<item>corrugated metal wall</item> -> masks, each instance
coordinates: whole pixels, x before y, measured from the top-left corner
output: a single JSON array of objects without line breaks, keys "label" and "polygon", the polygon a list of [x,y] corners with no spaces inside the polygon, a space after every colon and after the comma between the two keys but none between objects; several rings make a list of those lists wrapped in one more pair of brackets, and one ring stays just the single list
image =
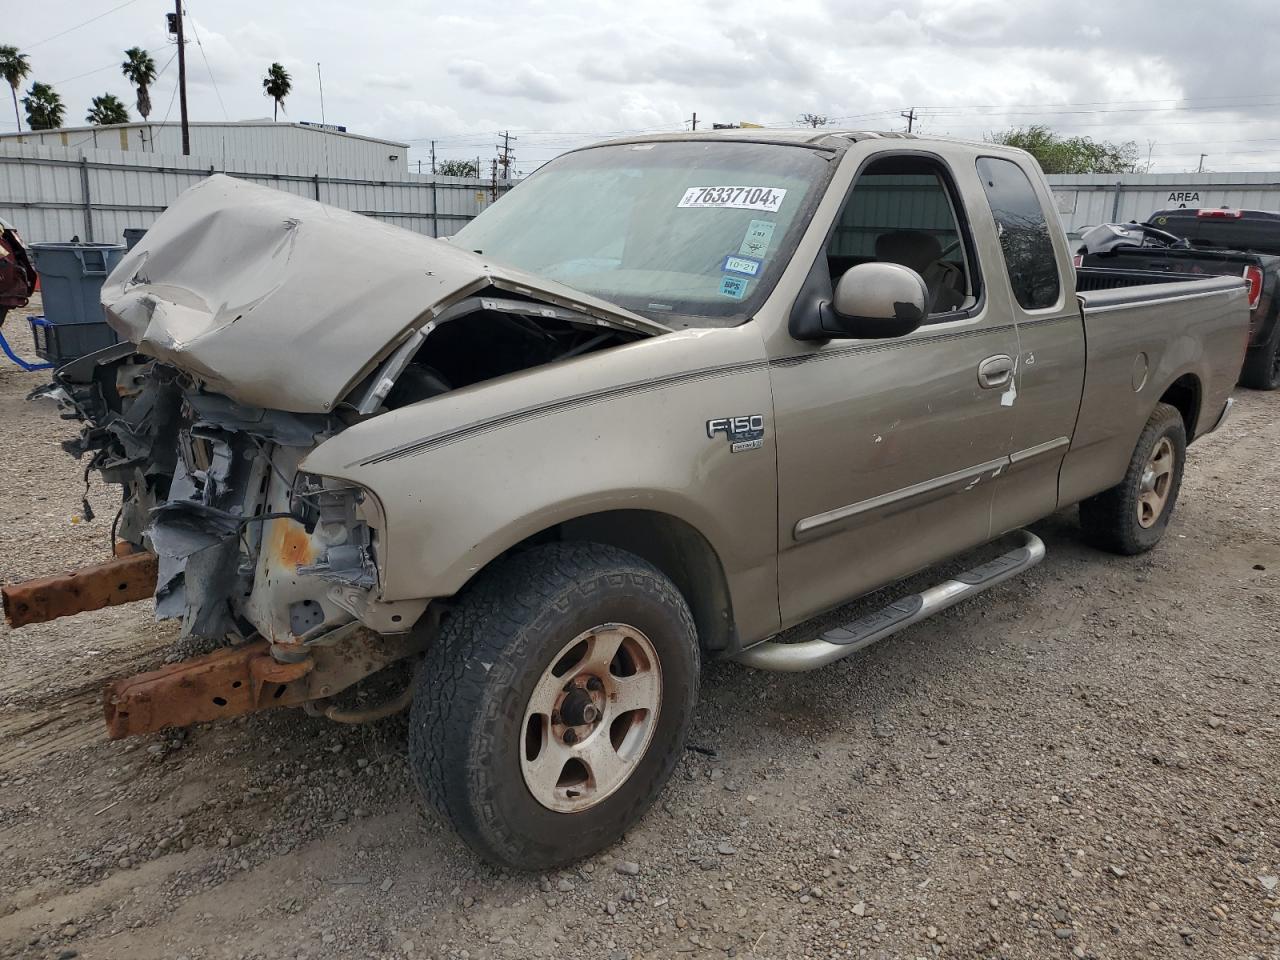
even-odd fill
[{"label": "corrugated metal wall", "polygon": [[[255,122],[231,123],[202,123],[190,124],[190,155],[222,167],[234,162],[266,163],[284,160],[310,174],[396,178],[407,174],[407,147],[403,144],[287,123]],[[19,143],[38,146],[63,147],[85,151],[89,159],[96,159],[90,151],[106,150],[134,154],[181,155],[181,129],[178,123],[135,124],[15,133],[0,135],[0,145]]]},{"label": "corrugated metal wall", "polygon": [[1210,173],[1196,174],[1051,175],[1048,178],[1063,225],[1068,230],[1110,222],[1144,221],[1155,210],[1180,207],[1197,208],[1229,206],[1238,208],[1280,211],[1280,173],[1261,172],[1237,174]]},{"label": "corrugated metal wall", "polygon": [[903,230],[912,230],[934,234],[944,248],[956,239],[956,221],[948,199],[937,177],[932,175],[876,175],[859,182],[861,186],[854,191],[852,202],[847,206],[837,227],[831,252],[843,256],[875,256],[875,239],[882,233]]},{"label": "corrugated metal wall", "polygon": [[[63,241],[78,236],[82,241],[119,242],[126,227],[148,227],[182,191],[217,171],[364,214],[430,236],[451,236],[491,201],[491,183],[479,179],[401,174],[395,178],[373,179],[316,174],[296,165],[244,161],[217,166],[193,157],[97,150],[89,156],[68,148],[25,146],[0,141],[0,218],[13,223],[28,242]],[[499,195],[512,184],[500,181],[496,189]]]}]

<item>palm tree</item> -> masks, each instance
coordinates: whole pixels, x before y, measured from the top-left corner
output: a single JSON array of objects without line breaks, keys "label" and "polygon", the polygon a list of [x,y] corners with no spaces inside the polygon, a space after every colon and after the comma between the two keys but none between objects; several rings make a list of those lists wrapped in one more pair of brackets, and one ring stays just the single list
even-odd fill
[{"label": "palm tree", "polygon": [[155,81],[157,74],[155,62],[147,51],[137,46],[124,51],[127,59],[121,66],[123,74],[136,89],[136,108],[145,122],[151,111],[151,103],[149,95],[149,86]]},{"label": "palm tree", "polygon": [[129,122],[129,117],[126,105],[115,95],[109,93],[92,98],[92,106],[86,117],[86,122],[96,125],[124,124]]},{"label": "palm tree", "polygon": [[279,62],[273,62],[270,67],[262,83],[265,95],[273,99],[273,120],[278,119],[278,110],[282,108],[284,99],[291,93],[292,85],[290,76]]},{"label": "palm tree", "polygon": [[17,47],[8,45],[0,45],[0,75],[10,84],[14,107],[19,132],[22,128],[16,93],[20,84],[30,72],[30,65],[27,55],[20,53]]},{"label": "palm tree", "polygon": [[28,124],[31,130],[55,129],[62,126],[65,115],[65,107],[60,96],[50,85],[40,82],[33,82],[27,96],[23,98],[22,102],[27,114]]}]

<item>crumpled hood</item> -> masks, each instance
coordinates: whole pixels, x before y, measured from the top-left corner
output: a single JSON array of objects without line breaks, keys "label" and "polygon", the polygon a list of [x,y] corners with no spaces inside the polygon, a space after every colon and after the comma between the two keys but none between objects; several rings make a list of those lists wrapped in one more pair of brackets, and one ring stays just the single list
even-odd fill
[{"label": "crumpled hood", "polygon": [[413,330],[459,300],[491,287],[577,310],[618,329],[654,334],[669,332],[666,327],[604,301],[430,238],[353,213],[223,175],[214,175],[182,194],[117,266],[104,283],[101,296],[109,324],[143,352],[196,375],[211,389],[245,405],[299,412],[324,412],[331,408]]}]

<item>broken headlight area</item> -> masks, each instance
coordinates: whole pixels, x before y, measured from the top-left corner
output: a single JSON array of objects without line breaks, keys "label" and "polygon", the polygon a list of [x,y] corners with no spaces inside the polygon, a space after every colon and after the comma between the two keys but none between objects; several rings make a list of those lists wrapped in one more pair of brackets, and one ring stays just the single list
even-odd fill
[{"label": "broken headlight area", "polygon": [[319,577],[331,582],[369,590],[377,585],[377,572],[372,553],[372,531],[362,515],[369,496],[362,488],[299,471],[295,474],[290,501],[290,514],[323,549],[314,562],[298,567],[298,575]]},{"label": "broken headlight area", "polygon": [[93,469],[124,489],[112,536],[158,555],[158,574],[155,594],[157,617],[182,619],[183,635],[234,641],[260,634],[273,642],[299,643],[352,623],[371,606],[378,581],[375,524],[381,513],[373,497],[358,487],[300,472],[297,466],[315,446],[344,427],[335,417],[251,408],[201,390],[196,382],[170,366],[125,353],[59,377],[55,394],[73,416],[86,422],[79,437],[65,445],[72,454],[88,458],[85,482]]}]

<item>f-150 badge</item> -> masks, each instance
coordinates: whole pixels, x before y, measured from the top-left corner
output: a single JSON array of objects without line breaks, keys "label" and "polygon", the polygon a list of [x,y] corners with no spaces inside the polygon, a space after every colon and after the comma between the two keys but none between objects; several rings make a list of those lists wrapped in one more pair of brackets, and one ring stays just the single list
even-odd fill
[{"label": "f-150 badge", "polygon": [[763,446],[764,426],[764,417],[760,415],[748,415],[723,418],[717,418],[706,421],[707,437],[714,439],[717,434],[724,434],[730,444],[732,453],[753,449],[758,449]]}]

